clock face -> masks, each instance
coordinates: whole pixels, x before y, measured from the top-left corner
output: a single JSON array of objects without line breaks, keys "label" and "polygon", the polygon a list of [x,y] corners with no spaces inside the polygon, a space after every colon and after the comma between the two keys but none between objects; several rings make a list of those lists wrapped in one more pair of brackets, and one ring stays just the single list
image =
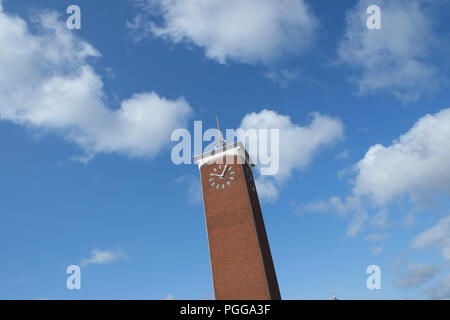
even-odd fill
[{"label": "clock face", "polygon": [[235,179],[235,172],[233,166],[228,164],[223,165],[220,164],[213,165],[211,173],[210,172],[208,180],[210,187],[218,191],[223,190],[230,187]]},{"label": "clock face", "polygon": [[245,175],[246,179],[251,190],[254,192],[256,191],[256,186],[255,188],[254,180],[253,178],[251,168],[250,170],[249,166],[245,165],[244,167]]}]

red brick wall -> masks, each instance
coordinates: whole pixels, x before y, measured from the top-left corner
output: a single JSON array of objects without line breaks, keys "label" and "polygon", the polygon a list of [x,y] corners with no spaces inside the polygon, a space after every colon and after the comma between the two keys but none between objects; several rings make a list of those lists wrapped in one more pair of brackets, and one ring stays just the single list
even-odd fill
[{"label": "red brick wall", "polygon": [[232,182],[231,186],[218,190],[210,186],[210,180],[213,166],[218,167],[218,164],[205,164],[201,169],[201,177],[211,262],[216,299],[280,299],[278,286],[257,195],[253,191],[249,191],[242,164],[237,164],[237,157],[229,157],[227,161],[235,173],[235,178]]}]

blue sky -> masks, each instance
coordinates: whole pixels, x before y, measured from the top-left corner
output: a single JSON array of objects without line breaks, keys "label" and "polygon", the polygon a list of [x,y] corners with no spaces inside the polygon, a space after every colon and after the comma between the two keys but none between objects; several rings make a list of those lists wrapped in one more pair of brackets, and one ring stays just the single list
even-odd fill
[{"label": "blue sky", "polygon": [[[0,15],[0,146],[0,299],[212,299],[213,292],[204,215],[200,194],[198,167],[172,164],[170,132],[179,127],[193,131],[194,120],[203,120],[203,129],[215,127],[215,113],[219,112],[222,128],[245,128],[248,123],[280,129],[280,175],[263,178],[256,167],[257,187],[283,299],[330,299],[332,289],[340,299],[407,299],[450,298],[450,121],[448,79],[450,26],[446,18],[450,9],[449,1],[237,1],[168,1],[76,1],[81,9],[81,30],[66,29],[66,9],[73,1],[49,0],[38,1],[3,0]],[[82,290],[66,289],[66,267],[73,264],[82,264]],[[371,3],[381,6],[382,30],[368,30],[366,9]],[[366,268],[373,264],[381,267],[381,290],[366,289]]]}]

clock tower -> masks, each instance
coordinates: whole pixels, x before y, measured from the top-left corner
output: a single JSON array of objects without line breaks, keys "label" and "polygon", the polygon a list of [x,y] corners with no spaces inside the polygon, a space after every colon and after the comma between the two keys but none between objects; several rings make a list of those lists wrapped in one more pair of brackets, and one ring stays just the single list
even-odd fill
[{"label": "clock tower", "polygon": [[207,231],[214,289],[216,300],[277,300],[281,298],[259,201],[252,171],[254,165],[244,147],[241,143],[227,144],[223,138],[219,128],[220,143],[216,145],[215,150],[194,157],[200,171]]}]

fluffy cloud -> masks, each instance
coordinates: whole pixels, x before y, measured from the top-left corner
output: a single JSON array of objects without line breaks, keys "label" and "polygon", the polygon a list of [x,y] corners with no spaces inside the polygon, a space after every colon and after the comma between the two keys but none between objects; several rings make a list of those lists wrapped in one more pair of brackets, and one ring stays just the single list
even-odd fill
[{"label": "fluffy cloud", "polygon": [[385,228],[389,226],[390,224],[388,220],[389,214],[387,210],[384,209],[382,210],[372,217],[371,222],[372,225],[378,228]]},{"label": "fluffy cloud", "polygon": [[431,288],[426,291],[430,296],[433,299],[449,299],[450,297],[450,274],[441,279],[435,287]]},{"label": "fluffy cloud", "polygon": [[264,77],[271,80],[272,81],[277,84],[282,88],[287,88],[290,82],[301,80],[300,79],[298,72],[285,69],[281,69],[279,70],[272,70],[264,74]]},{"label": "fluffy cloud", "polygon": [[107,264],[118,260],[125,259],[128,257],[121,251],[114,252],[105,250],[106,251],[95,249],[91,251],[91,256],[88,258],[84,258],[80,263],[81,266],[86,266],[90,264]]},{"label": "fluffy cloud", "polygon": [[[292,175],[295,170],[301,170],[310,164],[314,156],[323,148],[331,145],[339,141],[343,138],[344,127],[340,120],[329,116],[317,113],[311,114],[311,122],[305,126],[301,126],[292,122],[289,116],[279,114],[271,110],[264,110],[260,112],[248,114],[241,120],[240,129],[245,131],[253,129],[255,130],[264,129],[270,130],[275,129],[279,129],[279,154],[271,154],[272,161],[279,161],[279,170],[275,175],[261,177],[257,182],[259,188],[258,192],[262,197],[272,201],[276,200],[278,193],[277,188]],[[250,157],[256,161],[261,158],[262,149],[255,151],[251,148],[249,148]],[[270,141],[270,146],[273,146],[274,141]],[[261,135],[258,139],[262,139]]]},{"label": "fluffy cloud", "polygon": [[0,94],[0,119],[5,120],[34,129],[53,132],[80,146],[88,158],[100,152],[113,152],[135,157],[151,157],[157,154],[165,145],[170,143],[170,134],[173,129],[184,125],[192,109],[183,97],[176,100],[167,100],[152,92],[136,94],[122,102],[120,109],[112,110],[105,103],[102,80],[89,63],[89,59],[94,58],[100,55],[91,45],[74,36],[57,17],[56,13],[45,13],[37,17],[39,33],[31,33],[26,22],[18,16],[8,15],[0,6]]},{"label": "fluffy cloud", "polygon": [[[274,129],[279,129],[279,172],[273,177],[279,181],[284,180],[291,175],[293,170],[301,170],[310,164],[313,158],[322,147],[331,145],[343,139],[344,126],[339,119],[317,113],[310,114],[310,124],[301,126],[292,122],[289,116],[280,114],[271,110],[264,110],[258,113],[251,113],[246,115],[242,120],[239,128],[244,130],[256,129],[254,130],[265,129],[269,130]],[[253,154],[250,148],[251,158],[258,158],[259,154]]]},{"label": "fluffy cloud", "polygon": [[164,300],[174,300],[176,299],[174,295],[170,293],[169,293],[165,295]]},{"label": "fluffy cloud", "polygon": [[350,156],[349,151],[347,150],[345,150],[335,155],[335,159],[340,160],[345,160],[349,158]]},{"label": "fluffy cloud", "polygon": [[365,241],[366,240],[370,242],[381,242],[385,240],[391,236],[389,234],[381,233],[371,233],[365,237]]},{"label": "fluffy cloud", "polygon": [[445,109],[433,115],[427,115],[417,121],[414,126],[391,145],[387,147],[378,144],[371,147],[367,152],[364,158],[357,163],[357,176],[355,181],[354,192],[356,196],[370,195],[378,204],[383,205],[395,198],[404,195],[408,195],[415,199],[420,198],[423,193],[445,194],[450,195],[450,109]]},{"label": "fluffy cloud", "polygon": [[269,203],[274,203],[277,201],[279,194],[279,190],[275,184],[273,183],[272,179],[265,177],[259,177],[259,178],[255,180],[255,184],[258,191],[258,195],[262,202]]},{"label": "fluffy cloud", "polygon": [[[363,229],[367,221],[369,221],[371,225],[377,228],[385,228],[389,226],[388,217],[388,213],[386,210],[382,210],[369,220],[369,215],[362,200],[358,197],[352,196],[348,196],[343,199],[334,196],[327,201],[317,201],[298,206],[295,207],[296,212],[303,213],[333,213],[340,217],[351,217],[350,222],[345,234],[346,237],[353,237],[359,234]],[[373,242],[379,242],[385,240],[389,235],[378,233],[373,233],[365,237],[366,240]]]},{"label": "fluffy cloud", "polygon": [[371,250],[371,253],[374,255],[378,255],[382,253],[384,248],[383,247],[382,245],[376,245],[378,246],[374,246]]},{"label": "fluffy cloud", "polygon": [[365,94],[377,91],[385,91],[389,92],[404,102],[415,100],[425,93],[434,91],[438,84],[436,68],[428,62],[432,46],[436,39],[433,34],[432,21],[432,16],[428,14],[426,9],[416,0],[377,1],[380,5],[382,30],[369,30],[366,25],[367,14],[366,10],[368,6],[374,4],[371,0],[361,0],[355,7],[347,13],[347,25],[345,34],[338,47],[338,58],[339,62],[355,67],[359,72],[353,79],[358,86],[361,94]]},{"label": "fluffy cloud", "polygon": [[448,217],[441,219],[437,224],[430,228],[424,231],[413,239],[411,246],[414,249],[423,249],[430,246],[435,245],[442,247],[442,255],[445,259],[450,260],[450,215]]},{"label": "fluffy cloud", "polygon": [[359,234],[362,230],[369,216],[363,205],[362,201],[358,197],[350,196],[343,199],[335,196],[326,201],[317,201],[295,207],[297,212],[311,212],[326,213],[331,212],[340,217],[346,217],[351,216],[350,222],[345,234],[346,237],[353,237]]},{"label": "fluffy cloud", "polygon": [[360,199],[356,197],[349,196],[343,200],[338,197],[332,197],[327,201],[319,201],[306,204],[298,207],[297,210],[301,212],[323,212],[323,213],[331,211],[335,212],[338,216],[348,216],[348,214],[355,212],[359,212],[363,211],[363,207]]},{"label": "fluffy cloud", "polygon": [[408,269],[406,274],[402,275],[393,281],[393,284],[398,287],[404,289],[422,285],[430,280],[435,276],[438,271],[438,268],[432,265],[419,264],[421,265],[408,265]]},{"label": "fluffy cloud", "polygon": [[202,199],[202,193],[200,180],[199,178],[192,175],[182,175],[184,176],[177,177],[174,181],[175,183],[183,186],[185,195],[186,195],[188,204],[193,205],[201,203]]},{"label": "fluffy cloud", "polygon": [[347,229],[345,233],[345,236],[349,237],[353,237],[360,233],[369,215],[366,211],[357,211],[353,216]]},{"label": "fluffy cloud", "polygon": [[[287,54],[297,54],[310,44],[314,32],[319,23],[304,0],[227,0],[141,0],[137,2],[142,11],[130,25],[140,32],[149,33],[169,40],[175,43],[185,42],[203,48],[207,57],[222,63],[232,60],[245,63],[266,63],[278,58]],[[159,25],[154,22],[155,14],[162,17],[163,22]]]},{"label": "fluffy cloud", "polygon": [[[446,196],[450,195],[450,107],[432,115],[427,115],[418,120],[412,128],[388,146],[378,144],[369,148],[363,159],[356,163],[352,171],[355,175],[352,180],[353,186],[352,194],[344,199],[332,197],[327,201],[315,202],[301,206],[299,210],[308,211],[336,212],[340,215],[351,213],[355,215],[348,230],[358,230],[357,226],[362,227],[366,217],[363,213],[368,205],[366,198],[371,199],[376,208],[381,208],[379,212],[369,220],[372,225],[379,228],[390,226],[386,207],[396,199],[407,196],[416,203],[421,203],[423,199],[437,199],[442,195]],[[450,244],[444,247],[443,256],[450,256]],[[349,234],[357,234],[354,231]]]}]

